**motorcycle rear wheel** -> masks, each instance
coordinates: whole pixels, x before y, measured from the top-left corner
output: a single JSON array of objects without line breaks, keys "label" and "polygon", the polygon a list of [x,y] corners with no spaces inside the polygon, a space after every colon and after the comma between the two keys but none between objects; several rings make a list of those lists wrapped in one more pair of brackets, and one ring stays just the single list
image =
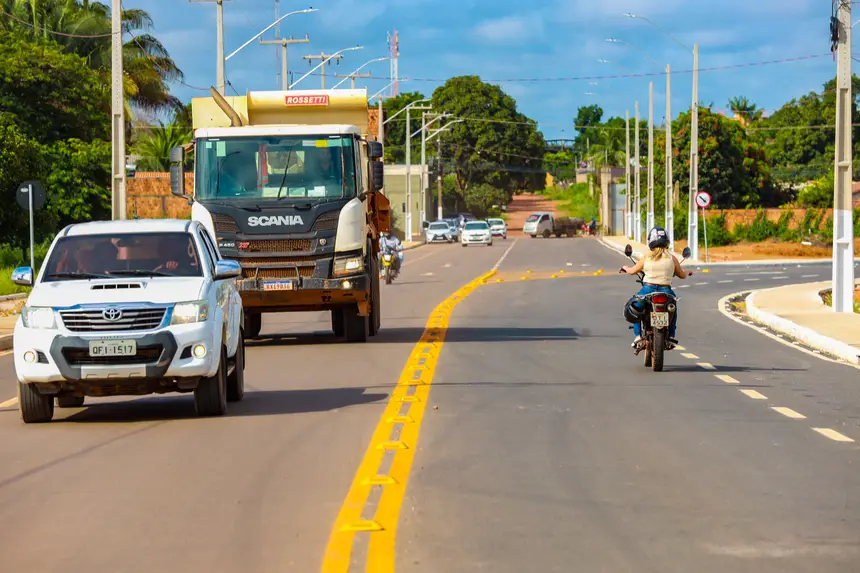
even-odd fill
[{"label": "motorcycle rear wheel", "polygon": [[653,354],[652,361],[653,371],[657,372],[661,372],[663,369],[666,331],[662,330],[656,330],[653,335]]}]

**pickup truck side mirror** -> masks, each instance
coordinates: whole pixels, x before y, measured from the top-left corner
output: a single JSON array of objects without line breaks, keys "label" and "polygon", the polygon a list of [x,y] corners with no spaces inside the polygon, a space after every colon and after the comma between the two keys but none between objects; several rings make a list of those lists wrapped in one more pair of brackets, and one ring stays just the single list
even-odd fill
[{"label": "pickup truck side mirror", "polygon": [[[371,178],[370,184],[371,192],[376,192],[381,190],[384,185],[384,164],[380,161],[374,160],[370,162]],[[376,142],[368,142],[372,144]]]},{"label": "pickup truck side mirror", "polygon": [[367,152],[368,158],[372,160],[377,159],[383,159],[383,146],[381,142],[375,141],[367,141]]},{"label": "pickup truck side mirror", "polygon": [[34,270],[30,267],[19,267],[14,269],[11,275],[11,279],[14,284],[27,287],[32,287],[34,283]]},{"label": "pickup truck side mirror", "polygon": [[221,280],[239,277],[241,274],[241,265],[235,260],[224,259],[216,262],[215,275],[215,280]]},{"label": "pickup truck side mirror", "polygon": [[170,167],[170,175],[171,191],[173,195],[185,198],[187,198],[185,191],[185,174],[184,170],[185,152],[184,146],[178,146],[171,149],[169,157]]}]

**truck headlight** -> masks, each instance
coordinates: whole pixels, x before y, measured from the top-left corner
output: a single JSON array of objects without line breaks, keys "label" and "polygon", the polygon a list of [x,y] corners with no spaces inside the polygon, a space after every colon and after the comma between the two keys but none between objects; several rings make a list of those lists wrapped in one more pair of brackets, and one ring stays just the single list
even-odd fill
[{"label": "truck headlight", "polygon": [[362,273],[364,269],[364,259],[362,255],[355,255],[335,259],[334,264],[334,276]]},{"label": "truck headlight", "polygon": [[205,301],[196,301],[192,302],[188,302],[175,305],[171,318],[171,325],[189,324],[207,321],[209,313],[209,304]]},{"label": "truck headlight", "polygon": [[33,307],[25,306],[22,310],[22,321],[24,326],[28,328],[39,329],[55,329],[57,326],[54,309],[47,307]]}]

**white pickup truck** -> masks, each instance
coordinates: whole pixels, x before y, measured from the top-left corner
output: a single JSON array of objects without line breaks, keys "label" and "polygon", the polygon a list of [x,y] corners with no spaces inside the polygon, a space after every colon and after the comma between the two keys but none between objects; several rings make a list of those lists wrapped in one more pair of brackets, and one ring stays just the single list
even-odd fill
[{"label": "white pickup truck", "polygon": [[81,407],[87,397],[193,392],[197,414],[207,416],[225,414],[227,401],[239,401],[244,395],[244,369],[245,359],[242,303],[234,281],[242,270],[236,261],[221,259],[212,237],[201,223],[176,220],[135,220],[69,225],[55,237],[37,278],[32,267],[16,268],[11,278],[16,284],[34,287],[14,328],[13,349],[21,417],[27,423],[51,421],[56,397],[58,407]]}]

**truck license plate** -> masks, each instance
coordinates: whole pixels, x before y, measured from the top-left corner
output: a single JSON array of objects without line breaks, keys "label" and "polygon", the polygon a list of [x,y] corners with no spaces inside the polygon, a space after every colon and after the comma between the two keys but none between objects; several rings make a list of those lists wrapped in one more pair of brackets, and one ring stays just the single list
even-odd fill
[{"label": "truck license plate", "polygon": [[94,357],[133,356],[137,353],[136,340],[95,340],[89,342],[89,356]]},{"label": "truck license plate", "polygon": [[651,312],[651,323],[652,327],[657,328],[665,328],[669,326],[669,312]]},{"label": "truck license plate", "polygon": [[271,281],[263,283],[263,291],[277,291],[294,290],[294,281]]}]

